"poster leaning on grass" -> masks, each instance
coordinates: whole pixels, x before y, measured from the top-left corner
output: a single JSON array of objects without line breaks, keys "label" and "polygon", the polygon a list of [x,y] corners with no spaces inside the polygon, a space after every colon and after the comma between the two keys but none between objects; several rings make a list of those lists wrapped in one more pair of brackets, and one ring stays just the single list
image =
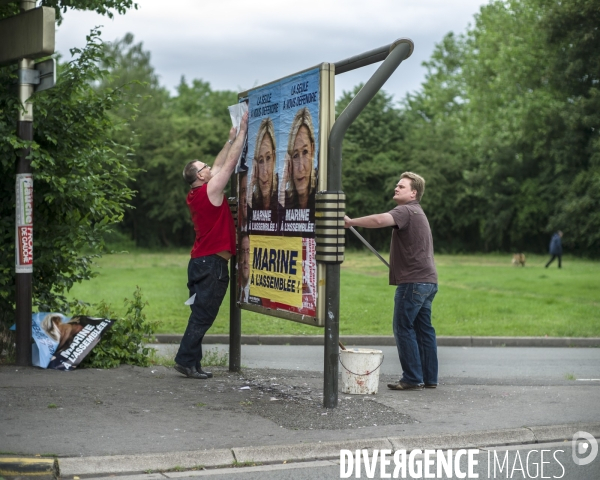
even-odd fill
[{"label": "poster leaning on grass", "polygon": [[245,159],[246,171],[238,174],[238,301],[241,308],[316,325],[320,324],[318,312],[318,293],[319,271],[316,259],[315,228],[315,194],[320,188],[320,176],[324,166],[324,145],[329,131],[330,93],[330,68],[328,63],[251,90],[239,96],[248,103],[249,114],[247,155]]}]

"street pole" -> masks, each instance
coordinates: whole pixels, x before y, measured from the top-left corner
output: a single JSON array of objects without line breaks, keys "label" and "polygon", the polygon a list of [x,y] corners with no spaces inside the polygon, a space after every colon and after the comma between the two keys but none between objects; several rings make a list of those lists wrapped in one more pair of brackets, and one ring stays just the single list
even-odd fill
[{"label": "street pole", "polygon": [[[16,214],[15,218],[16,232],[15,242],[16,300],[16,363],[20,366],[29,366],[32,362],[32,283],[33,261],[33,180],[30,156],[31,148],[23,148],[19,150],[16,168]],[[19,60],[19,73],[18,95],[21,106],[17,120],[17,136],[21,141],[33,141],[33,105],[29,100],[34,90],[33,79],[34,63],[33,59],[24,58]],[[20,5],[22,12],[35,8],[35,1],[29,0],[21,0]]]},{"label": "street pole", "polygon": [[[384,60],[381,65],[336,120],[329,134],[327,172],[327,192],[343,198],[342,185],[342,142],[347,129],[401,63],[413,53],[413,42],[408,39],[400,39],[393,43],[380,48],[336,63],[336,74],[345,72]],[[326,308],[324,350],[324,380],[323,403],[325,408],[336,408],[338,401],[339,324],[340,272],[340,265],[341,261],[326,263],[326,279],[325,292]],[[343,226],[343,212],[340,212],[340,222]]]}]

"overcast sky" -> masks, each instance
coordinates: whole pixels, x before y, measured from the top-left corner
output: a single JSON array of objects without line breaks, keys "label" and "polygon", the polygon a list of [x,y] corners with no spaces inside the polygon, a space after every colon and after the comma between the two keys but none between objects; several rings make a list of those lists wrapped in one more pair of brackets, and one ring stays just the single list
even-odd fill
[{"label": "overcast sky", "polygon": [[[102,25],[102,37],[106,42],[121,38],[128,32],[134,33],[136,43],[143,42],[144,49],[151,52],[152,63],[163,85],[173,91],[183,75],[189,81],[196,78],[208,81],[215,90],[229,89],[238,92],[263,84],[325,62],[336,62],[390,43],[399,38],[410,38],[415,44],[414,54],[403,63],[383,87],[396,100],[402,99],[406,93],[417,90],[424,79],[425,70],[420,64],[429,58],[435,46],[447,32],[463,33],[486,0],[306,0],[298,1],[274,0],[138,0],[139,8],[112,20],[93,13],[68,11],[56,37],[56,48],[66,61],[70,57],[69,48],[85,45],[85,35],[95,26]],[[369,79],[378,64],[336,76],[336,96]]]}]

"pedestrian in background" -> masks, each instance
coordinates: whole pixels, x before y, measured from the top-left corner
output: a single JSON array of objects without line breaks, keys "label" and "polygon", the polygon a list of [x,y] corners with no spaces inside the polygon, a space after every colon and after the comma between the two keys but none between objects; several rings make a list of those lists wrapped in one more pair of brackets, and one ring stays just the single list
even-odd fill
[{"label": "pedestrian in background", "polygon": [[558,268],[561,268],[562,250],[562,238],[563,234],[560,230],[553,234],[550,242],[549,251],[550,255],[552,255],[550,259],[545,266],[547,269],[552,262],[553,262],[555,258],[558,258]]}]

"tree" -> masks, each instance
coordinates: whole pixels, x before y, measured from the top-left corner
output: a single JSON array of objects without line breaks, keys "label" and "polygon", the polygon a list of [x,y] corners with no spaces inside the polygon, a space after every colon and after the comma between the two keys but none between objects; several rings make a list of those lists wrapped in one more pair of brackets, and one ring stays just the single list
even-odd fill
[{"label": "tree", "polygon": [[125,129],[116,133],[119,142],[125,141],[126,136],[135,136],[136,150],[131,159],[139,170],[130,186],[138,192],[132,203],[134,208],[126,213],[121,229],[133,239],[138,246],[188,246],[193,242],[194,234],[185,202],[187,187],[183,181],[181,173],[186,163],[194,158],[211,164],[222,147],[230,126],[230,121],[227,107],[237,102],[236,93],[228,91],[213,91],[208,83],[195,79],[189,85],[183,77],[173,98],[160,84],[152,66],[150,53],[144,50],[141,43],[135,44],[133,35],[127,34],[124,38],[106,46],[107,56],[106,67],[110,73],[100,85],[100,89],[118,89],[133,108],[122,108],[112,112],[128,125]]},{"label": "tree", "polygon": [[600,62],[597,27],[600,5],[599,0],[579,0],[575,2],[560,2],[556,0],[497,0],[481,8],[473,26],[462,36],[448,35],[437,47],[430,61],[426,62],[428,74],[421,91],[407,98],[404,105],[404,127],[403,158],[409,159],[414,168],[427,173],[428,187],[423,203],[428,213],[437,247],[454,250],[546,251],[549,232],[558,228],[565,231],[565,245],[580,254],[598,255],[600,251],[598,148],[599,114],[598,74]]},{"label": "tree", "polygon": [[[402,138],[402,130],[403,120],[399,110],[393,107],[392,97],[380,90],[373,98],[348,129],[343,142],[342,180],[346,198],[346,211],[349,216],[356,217],[387,211],[394,207],[392,199],[394,187],[402,171],[398,151]],[[368,229],[361,233],[370,243],[380,248],[389,246],[389,232],[375,229]],[[336,113],[341,113],[363,86],[359,85],[351,92],[344,92],[336,105]],[[349,233],[346,237],[350,245],[362,245],[353,235]]]},{"label": "tree", "polygon": [[[20,105],[10,84],[16,79],[16,65],[0,68],[0,188],[2,199],[0,206],[0,324],[5,327],[14,322],[15,296],[15,279],[14,266],[15,164],[19,148],[30,147],[34,181],[34,242],[33,305],[41,310],[68,311],[65,294],[73,284],[92,277],[92,260],[102,249],[102,235],[120,221],[133,193],[127,186],[131,173],[131,165],[127,157],[129,147],[108,140],[120,126],[107,113],[121,103],[120,93],[114,89],[99,93],[91,86],[105,73],[98,67],[104,57],[98,30],[88,35],[86,48],[71,50],[76,59],[59,66],[58,82],[54,88],[34,95],[31,99],[34,105],[34,141],[25,143],[16,137],[15,124]],[[111,16],[111,8],[121,13],[134,4],[127,0],[91,1],[61,1],[41,2],[63,13],[69,8],[91,9]],[[0,6],[0,17],[15,14],[15,5]],[[83,254],[84,248],[91,253]]]},{"label": "tree", "polygon": [[137,185],[141,205],[131,214],[144,216],[151,224],[141,237],[138,232],[137,243],[143,245],[158,243],[163,246],[175,245],[188,247],[193,243],[194,235],[185,200],[188,188],[182,177],[183,168],[187,162],[196,159],[211,165],[222,147],[231,125],[227,107],[237,102],[237,95],[230,91],[214,92],[208,83],[195,79],[189,86],[183,77],[177,89],[177,94],[168,102],[165,114],[166,123],[162,135],[146,148],[140,148],[140,155],[144,156],[141,166],[145,171],[138,179]]},{"label": "tree", "polygon": [[599,199],[598,171],[594,160],[598,155],[598,96],[599,64],[597,23],[600,5],[598,1],[561,2],[554,0],[515,0],[504,2],[496,1],[482,9],[474,28],[469,34],[469,53],[463,68],[469,93],[468,116],[468,137],[471,141],[473,155],[479,159],[478,174],[483,180],[479,191],[487,200],[489,213],[481,222],[482,239],[493,248],[542,251],[546,249],[548,234],[557,227],[565,231],[565,244],[580,254],[596,255],[600,253],[598,213]]},{"label": "tree", "polygon": [[422,203],[431,226],[436,250],[453,252],[476,250],[479,246],[479,224],[481,201],[474,187],[477,183],[467,174],[473,165],[473,160],[468,154],[462,133],[466,122],[465,105],[468,100],[465,82],[462,73],[466,52],[465,37],[449,33],[435,49],[430,60],[424,63],[427,73],[421,91],[407,96],[403,103],[404,125],[404,140],[401,145],[400,155],[404,162],[404,169],[418,173],[426,179],[426,188]]},{"label": "tree", "polygon": [[600,48],[600,33],[598,29],[600,22],[600,0],[574,0],[570,2],[550,3],[547,14],[542,21],[548,41],[554,52],[550,65],[551,83],[563,96],[561,117],[567,127],[555,141],[556,148],[561,153],[557,157],[557,174],[568,178],[556,207],[555,213],[549,222],[549,230],[564,229],[567,233],[564,242],[572,251],[600,257]]}]

